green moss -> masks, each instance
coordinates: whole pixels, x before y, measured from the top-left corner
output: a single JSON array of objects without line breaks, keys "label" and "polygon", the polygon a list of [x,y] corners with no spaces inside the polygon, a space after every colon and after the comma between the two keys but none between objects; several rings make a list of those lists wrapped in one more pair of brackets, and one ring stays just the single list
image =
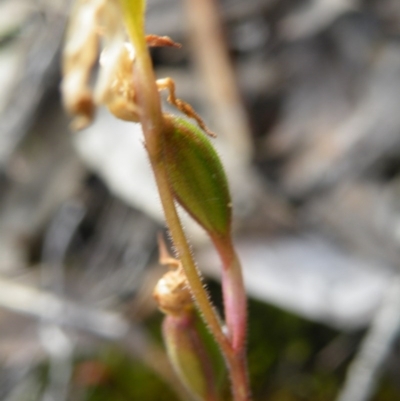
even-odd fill
[{"label": "green moss", "polygon": [[145,401],[173,401],[177,399],[171,389],[146,367],[138,361],[129,358],[120,350],[113,348],[105,352],[101,360],[109,370],[110,374],[108,380],[89,391],[86,401],[108,401],[112,399],[114,401],[132,401],[136,400]]}]

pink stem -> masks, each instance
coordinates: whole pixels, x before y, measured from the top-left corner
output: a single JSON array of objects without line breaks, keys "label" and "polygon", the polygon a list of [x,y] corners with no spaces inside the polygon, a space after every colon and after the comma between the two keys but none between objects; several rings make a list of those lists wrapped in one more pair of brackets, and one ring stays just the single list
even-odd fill
[{"label": "pink stem", "polygon": [[222,275],[222,289],[224,305],[225,318],[229,333],[232,349],[239,353],[244,352],[246,345],[247,319],[247,306],[246,295],[240,262],[234,249],[232,242],[225,239],[217,238],[212,239],[220,255],[223,264]]}]

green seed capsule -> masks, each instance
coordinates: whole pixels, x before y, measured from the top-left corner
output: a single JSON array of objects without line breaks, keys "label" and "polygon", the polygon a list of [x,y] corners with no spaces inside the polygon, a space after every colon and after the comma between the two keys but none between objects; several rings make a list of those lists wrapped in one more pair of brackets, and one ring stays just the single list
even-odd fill
[{"label": "green seed capsule", "polygon": [[163,144],[163,152],[171,188],[176,199],[181,205],[212,237],[222,237],[229,235],[231,226],[231,201],[226,176],[224,170],[217,154],[207,137],[198,127],[179,117],[165,114],[165,132]]},{"label": "green seed capsule", "polygon": [[178,316],[168,315],[164,318],[163,327],[163,336],[169,358],[176,372],[189,391],[200,400],[211,399],[215,400],[218,399],[216,387],[216,377],[211,360],[203,344],[195,322],[197,316],[193,313],[188,313]]}]

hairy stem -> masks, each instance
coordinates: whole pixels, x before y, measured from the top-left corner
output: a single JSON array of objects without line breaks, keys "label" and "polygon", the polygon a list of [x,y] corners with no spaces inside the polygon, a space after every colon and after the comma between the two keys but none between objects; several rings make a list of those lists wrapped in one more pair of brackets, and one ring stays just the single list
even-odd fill
[{"label": "hairy stem", "polygon": [[228,364],[232,386],[232,392],[234,401],[251,401],[251,397],[249,384],[248,375],[246,364],[246,356],[244,351],[238,353],[233,352],[229,355],[228,360]]},{"label": "hairy stem", "polygon": [[[230,339],[224,334],[218,314],[210,302],[194,260],[177,212],[173,195],[171,191],[163,157],[162,146],[164,135],[168,135],[168,123],[163,117],[159,96],[152,64],[145,40],[143,15],[138,16],[138,10],[143,7],[144,2],[139,0],[132,2],[128,0],[121,0],[128,31],[136,52],[136,58],[134,66],[134,83],[137,96],[137,102],[141,110],[140,117],[145,139],[145,144],[153,171],[167,222],[178,256],[184,269],[195,301],[205,322],[219,345],[225,358],[230,374],[234,401],[249,401],[250,398],[245,358],[245,334],[239,336],[238,347],[233,347],[232,339]],[[238,266],[236,255],[232,250],[230,257],[234,262],[233,281],[239,283],[239,294],[245,294],[240,283],[241,273],[237,273]],[[241,330],[245,330],[245,322],[243,322]],[[245,311],[240,314],[245,317]]]},{"label": "hairy stem", "polygon": [[[135,88],[141,113],[140,117],[145,139],[145,144],[150,160],[167,222],[178,256],[182,263],[195,300],[208,327],[223,350],[229,352],[229,342],[222,330],[219,318],[209,299],[194,261],[177,212],[173,196],[170,188],[162,154],[162,142],[167,128],[161,110],[160,99],[157,88],[151,60],[147,48],[143,31],[136,26],[128,30],[136,52],[136,59],[134,68]],[[132,25],[128,22],[128,28]]]},{"label": "hairy stem", "polygon": [[212,306],[209,299],[192,256],[190,249],[179,219],[167,179],[166,171],[162,166],[162,162],[157,166],[157,161],[153,161],[150,154],[150,157],[161,198],[167,223],[170,230],[173,241],[180,260],[185,271],[192,293],[205,321],[216,340],[225,351],[230,347],[228,340],[221,328],[221,323],[215,310]]},{"label": "hairy stem", "polygon": [[220,255],[223,264],[222,275],[222,285],[225,317],[229,331],[229,338],[232,349],[228,355],[229,363],[228,361],[232,383],[234,383],[232,390],[235,400],[250,400],[251,398],[249,381],[248,376],[246,352],[247,308],[247,303],[241,266],[235,250],[231,240],[216,238],[212,239]]},{"label": "hairy stem", "polygon": [[222,288],[224,303],[224,311],[226,323],[229,330],[229,334],[231,345],[234,351],[240,353],[245,350],[246,344],[247,322],[247,301],[241,266],[240,262],[230,238],[216,239],[214,237],[213,242],[220,255],[223,264],[222,273]]}]

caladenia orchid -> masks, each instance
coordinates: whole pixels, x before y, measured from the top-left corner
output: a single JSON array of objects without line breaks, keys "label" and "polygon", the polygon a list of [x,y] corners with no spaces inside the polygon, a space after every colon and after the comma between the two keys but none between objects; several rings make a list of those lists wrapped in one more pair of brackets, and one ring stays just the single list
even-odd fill
[{"label": "caladenia orchid", "polygon": [[[208,137],[214,135],[188,103],[176,98],[174,83],[170,78],[156,80],[147,46],[180,46],[168,38],[144,34],[144,0],[77,0],[72,15],[63,57],[63,74],[62,91],[65,108],[73,117],[72,126],[75,130],[83,128],[92,122],[97,105],[104,105],[119,119],[141,123],[144,135],[144,142],[154,174],[168,226],[176,252],[177,259],[168,258],[174,267],[157,287],[156,296],[162,310],[166,312],[163,331],[171,362],[189,389],[200,399],[210,401],[219,400],[213,381],[212,367],[201,344],[201,339],[197,332],[193,304],[197,308],[224,356],[230,377],[234,401],[249,401],[250,397],[246,363],[246,300],[240,264],[234,248],[231,235],[232,207],[227,181],[221,162]],[[177,204],[181,205],[188,213],[208,234],[220,256],[222,263],[222,287],[226,328],[215,310],[203,285],[177,212]],[[187,119],[162,112],[159,91],[165,89],[169,91],[168,101],[174,105],[189,118],[196,120],[196,125]],[[167,292],[179,292],[179,299],[183,298],[183,306],[172,312],[163,303]],[[93,67],[100,62],[96,85],[92,89],[90,83]],[[172,283],[166,285],[172,277]]]}]

